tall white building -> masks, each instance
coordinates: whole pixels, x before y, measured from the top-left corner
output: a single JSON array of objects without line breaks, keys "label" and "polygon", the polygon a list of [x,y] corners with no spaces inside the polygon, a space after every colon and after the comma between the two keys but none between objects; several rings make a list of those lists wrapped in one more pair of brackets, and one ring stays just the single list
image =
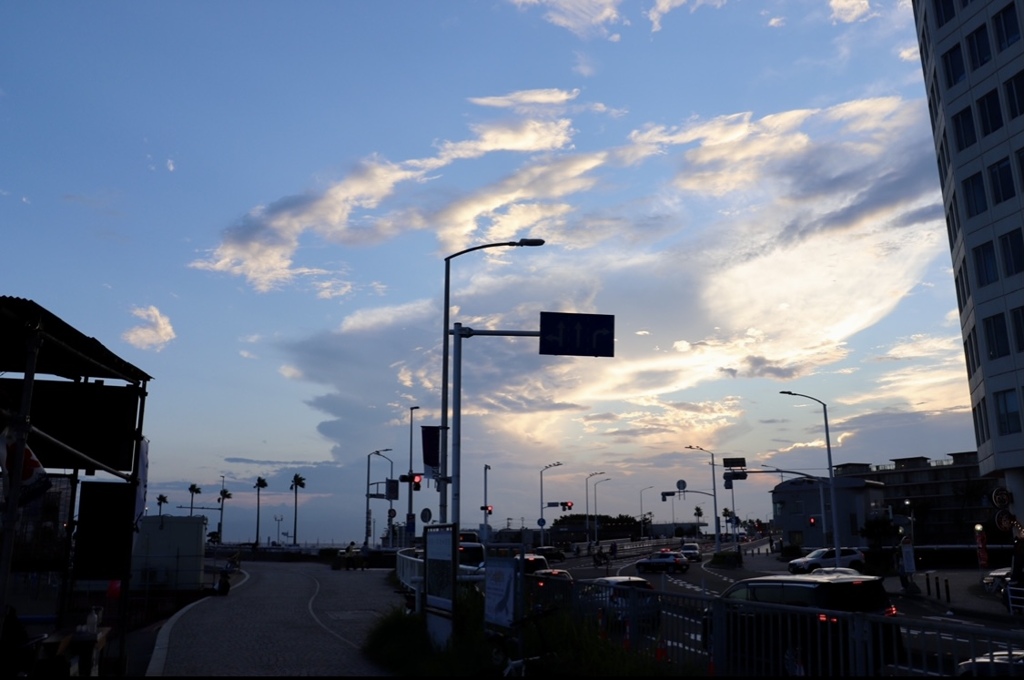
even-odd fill
[{"label": "tall white building", "polygon": [[1024,0],[913,0],[921,60],[935,145],[964,346],[981,475],[1003,477],[1013,499],[1007,511],[1024,523],[1024,437],[1020,404],[1024,398],[1024,209],[1024,40],[1021,33]]}]

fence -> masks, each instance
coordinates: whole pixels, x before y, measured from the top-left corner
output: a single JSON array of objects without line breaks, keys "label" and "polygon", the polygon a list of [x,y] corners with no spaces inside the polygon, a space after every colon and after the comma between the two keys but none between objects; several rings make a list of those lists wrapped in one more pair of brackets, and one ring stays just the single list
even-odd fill
[{"label": "fence", "polygon": [[[682,673],[736,677],[795,675],[851,677],[878,676],[988,674],[1024,676],[1024,632],[955,623],[943,620],[820,610],[804,607],[723,600],[696,590],[691,593],[616,588],[592,583],[550,580],[544,589],[526,587],[525,600],[532,609],[554,606],[567,610],[573,619],[616,646],[677,666]],[[413,558],[403,567],[399,557],[399,573],[404,583],[410,583],[401,573],[414,577]],[[1018,663],[1004,663],[1017,654]]]}]

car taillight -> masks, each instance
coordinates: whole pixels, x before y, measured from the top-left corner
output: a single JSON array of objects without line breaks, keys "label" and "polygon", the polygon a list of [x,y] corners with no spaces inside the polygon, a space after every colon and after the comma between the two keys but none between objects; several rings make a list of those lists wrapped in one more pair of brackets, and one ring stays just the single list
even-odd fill
[{"label": "car taillight", "polygon": [[818,613],[818,621],[822,623],[837,623],[839,618],[830,616],[824,613]]},{"label": "car taillight", "polygon": [[884,616],[890,617],[898,615],[898,611],[896,607],[890,604],[884,611]]}]

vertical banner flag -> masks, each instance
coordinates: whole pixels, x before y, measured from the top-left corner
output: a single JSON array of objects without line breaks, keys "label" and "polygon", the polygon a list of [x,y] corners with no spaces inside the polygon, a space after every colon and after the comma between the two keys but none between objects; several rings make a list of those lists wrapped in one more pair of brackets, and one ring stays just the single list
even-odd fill
[{"label": "vertical banner flag", "polygon": [[424,474],[430,479],[436,479],[440,474],[440,438],[441,426],[421,426],[422,448],[423,461],[425,469]]}]

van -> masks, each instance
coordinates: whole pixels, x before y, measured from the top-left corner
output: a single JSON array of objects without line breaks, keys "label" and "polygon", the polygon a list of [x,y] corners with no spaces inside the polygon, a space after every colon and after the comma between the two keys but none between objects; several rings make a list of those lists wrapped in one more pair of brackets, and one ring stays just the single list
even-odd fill
[{"label": "van", "polygon": [[[885,665],[899,662],[903,652],[903,642],[899,626],[884,625],[883,618],[898,615],[879,577],[833,573],[816,573],[804,575],[769,575],[740,580],[726,589],[718,598],[725,607],[725,640],[728,656],[744,663],[744,671],[768,675],[849,675],[858,662],[863,662],[869,672],[877,676]],[[851,617],[837,616],[829,612],[869,613],[865,656],[854,643]],[[703,645],[710,650],[714,636],[711,608],[703,616]],[[769,605],[786,605],[787,609],[774,608]]]}]

